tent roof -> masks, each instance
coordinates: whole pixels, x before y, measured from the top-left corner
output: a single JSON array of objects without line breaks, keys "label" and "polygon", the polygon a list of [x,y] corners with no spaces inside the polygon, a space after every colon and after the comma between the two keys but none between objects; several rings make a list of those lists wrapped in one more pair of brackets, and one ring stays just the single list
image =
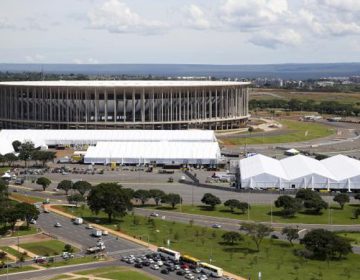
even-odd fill
[{"label": "tent roof", "polygon": [[280,160],[280,162],[289,180],[295,179],[307,176],[312,174],[316,174],[326,178],[335,179],[333,174],[324,166],[318,160],[302,155],[296,155]]},{"label": "tent roof", "polygon": [[287,176],[279,161],[270,157],[259,154],[248,158],[241,159],[240,162],[241,178],[246,179],[262,174],[266,173],[286,180]]},{"label": "tent roof", "polygon": [[36,147],[39,147],[47,145],[52,145],[89,144],[94,145],[98,142],[102,141],[131,142],[146,142],[163,141],[194,142],[217,142],[214,131],[208,130],[2,130],[0,133],[0,153],[5,154],[13,151],[12,144],[13,141],[18,140],[21,142],[30,141],[34,143]]},{"label": "tent roof", "polygon": [[334,174],[337,180],[343,180],[357,176],[360,176],[360,161],[357,160],[344,155],[338,155],[334,156],[320,161],[328,170]]},{"label": "tent roof", "polygon": [[85,160],[106,158],[110,160],[113,159],[127,159],[131,158],[136,159],[212,159],[214,160],[219,159],[221,155],[219,146],[217,142],[142,142],[98,142],[95,148],[90,146],[85,156]]}]

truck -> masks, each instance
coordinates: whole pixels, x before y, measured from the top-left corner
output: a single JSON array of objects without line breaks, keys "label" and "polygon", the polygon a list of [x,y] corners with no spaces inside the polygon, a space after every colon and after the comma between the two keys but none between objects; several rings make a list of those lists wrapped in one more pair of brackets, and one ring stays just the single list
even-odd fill
[{"label": "truck", "polygon": [[79,217],[78,217],[74,219],[74,223],[75,225],[79,225],[83,224],[83,219]]},{"label": "truck", "polygon": [[100,230],[95,230],[92,232],[92,236],[97,237],[101,237],[102,235],[102,231]]},{"label": "truck", "polygon": [[87,249],[87,253],[90,254],[97,253],[105,250],[106,247],[105,246],[103,242],[102,241],[98,241],[100,242],[97,242],[96,246],[90,247]]}]

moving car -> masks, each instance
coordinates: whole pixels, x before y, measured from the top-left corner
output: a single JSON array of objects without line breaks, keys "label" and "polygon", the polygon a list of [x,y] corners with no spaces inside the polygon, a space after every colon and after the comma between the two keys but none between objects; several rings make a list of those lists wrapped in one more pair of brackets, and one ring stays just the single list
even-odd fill
[{"label": "moving car", "polygon": [[214,224],[213,223],[212,228],[220,228],[223,227],[219,224]]},{"label": "moving car", "polygon": [[56,222],[54,226],[57,227],[62,227],[62,225],[58,222]]},{"label": "moving car", "polygon": [[155,212],[153,212],[149,215],[151,216],[154,217],[159,217],[159,214]]}]

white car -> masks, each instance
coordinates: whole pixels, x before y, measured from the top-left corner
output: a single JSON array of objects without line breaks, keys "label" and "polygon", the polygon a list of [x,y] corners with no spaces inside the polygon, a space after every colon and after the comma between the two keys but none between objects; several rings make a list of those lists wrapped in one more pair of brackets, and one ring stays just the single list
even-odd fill
[{"label": "white car", "polygon": [[156,264],[154,264],[149,267],[154,270],[159,270],[159,266]]},{"label": "white car", "polygon": [[93,229],[93,226],[90,224],[89,223],[86,227],[86,229]]},{"label": "white car", "polygon": [[195,279],[195,276],[192,274],[186,274],[185,277],[187,279],[191,279],[189,280]]},{"label": "white car", "polygon": [[36,224],[37,223],[35,219],[31,219],[30,223],[32,224]]},{"label": "white car", "polygon": [[62,227],[62,225],[58,222],[56,222],[54,226],[57,227]]},{"label": "white car", "polygon": [[154,217],[159,217],[159,214],[155,212],[153,212],[149,215],[151,216]]},{"label": "white car", "polygon": [[220,228],[223,227],[219,224],[214,224],[213,223],[212,228]]},{"label": "white car", "polygon": [[163,266],[164,265],[163,261],[159,260],[158,262],[157,260],[157,265],[159,266]]},{"label": "white car", "polygon": [[109,232],[108,234],[108,231],[104,230],[106,231],[102,231],[102,235],[104,236],[108,236]]}]

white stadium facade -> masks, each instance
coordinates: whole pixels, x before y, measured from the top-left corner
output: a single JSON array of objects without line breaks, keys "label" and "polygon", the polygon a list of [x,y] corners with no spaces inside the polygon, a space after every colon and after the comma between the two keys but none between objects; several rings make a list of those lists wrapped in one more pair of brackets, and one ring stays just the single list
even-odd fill
[{"label": "white stadium facade", "polygon": [[17,140],[23,143],[27,141],[33,142],[36,148],[47,149],[50,147],[67,146],[82,148],[86,147],[84,159],[84,163],[91,164],[108,164],[112,163],[138,165],[150,164],[165,165],[199,165],[214,166],[223,163],[219,145],[215,136],[214,131],[206,130],[99,130],[2,130],[0,133],[0,154],[4,155],[8,153],[14,153],[12,143]]},{"label": "white stadium facade", "polygon": [[0,129],[121,129],[186,129],[197,128],[214,130],[231,129],[243,127],[249,118],[248,105],[250,83],[230,81],[158,81],[154,80],[100,81],[93,80],[91,81],[34,81],[0,82]]},{"label": "white stadium facade", "polygon": [[360,189],[360,161],[343,155],[337,155],[320,161],[303,155],[296,155],[279,160],[259,154],[239,160],[238,187],[248,189],[298,189],[303,188],[333,190],[345,190],[350,191]]}]

